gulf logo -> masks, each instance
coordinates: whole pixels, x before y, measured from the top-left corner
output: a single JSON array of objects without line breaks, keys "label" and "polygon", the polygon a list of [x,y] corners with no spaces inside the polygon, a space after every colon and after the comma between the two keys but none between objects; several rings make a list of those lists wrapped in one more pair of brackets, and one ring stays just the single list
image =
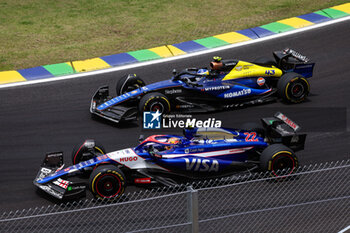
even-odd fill
[{"label": "gulf logo", "polygon": [[265,79],[263,77],[259,77],[257,80],[257,84],[260,86],[263,86],[265,83]]}]

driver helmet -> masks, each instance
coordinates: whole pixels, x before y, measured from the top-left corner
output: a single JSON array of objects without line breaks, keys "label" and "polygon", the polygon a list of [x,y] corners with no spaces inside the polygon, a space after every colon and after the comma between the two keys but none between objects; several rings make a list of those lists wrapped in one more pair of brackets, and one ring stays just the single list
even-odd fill
[{"label": "driver helmet", "polygon": [[179,138],[175,137],[170,137],[172,138],[169,138],[167,142],[170,144],[178,144],[180,142]]},{"label": "driver helmet", "polygon": [[208,69],[199,69],[197,72],[198,75],[209,75],[209,73]]},{"label": "driver helmet", "polygon": [[[168,139],[167,143],[172,144],[176,144],[180,143],[180,142],[179,138],[175,137],[172,137]],[[165,146],[165,149],[168,150],[172,149],[174,147],[170,146]]]},{"label": "driver helmet", "polygon": [[214,70],[220,70],[222,67],[223,66],[222,59],[220,56],[215,56],[214,55],[213,60],[210,64],[211,69]]}]

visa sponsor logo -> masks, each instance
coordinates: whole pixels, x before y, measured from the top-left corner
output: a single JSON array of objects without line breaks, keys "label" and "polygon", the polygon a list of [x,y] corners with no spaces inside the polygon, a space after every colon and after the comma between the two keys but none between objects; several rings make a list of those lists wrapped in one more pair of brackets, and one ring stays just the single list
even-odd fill
[{"label": "visa sponsor logo", "polygon": [[218,172],[219,170],[219,163],[217,160],[213,160],[196,158],[188,159],[190,158],[184,158],[186,165],[186,170],[191,171],[210,172]]},{"label": "visa sponsor logo", "polygon": [[243,89],[240,91],[226,93],[224,94],[224,98],[230,98],[242,96],[251,94],[251,89]]}]

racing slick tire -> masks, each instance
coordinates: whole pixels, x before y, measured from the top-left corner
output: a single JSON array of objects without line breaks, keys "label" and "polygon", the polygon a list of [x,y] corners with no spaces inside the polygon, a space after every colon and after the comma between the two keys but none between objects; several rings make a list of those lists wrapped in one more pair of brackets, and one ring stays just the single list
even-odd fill
[{"label": "racing slick tire", "polygon": [[144,81],[135,74],[129,74],[124,76],[120,79],[119,79],[116,85],[116,90],[117,96],[119,96],[126,93],[134,90],[138,88],[142,87],[146,85]]},{"label": "racing slick tire", "polygon": [[89,148],[87,145],[87,143],[92,142],[91,140],[85,140],[84,142],[75,146],[72,152],[72,161],[73,165],[77,164],[81,162],[86,161],[94,157],[96,156],[94,155],[102,155],[106,153],[106,152],[103,146],[100,144],[96,142],[94,142],[94,144],[93,148]]},{"label": "racing slick tire", "polygon": [[103,165],[97,167],[91,174],[89,180],[89,186],[90,190],[95,197],[102,200],[115,199],[120,197],[124,193],[126,186],[126,181],[124,173],[117,167],[113,165]]},{"label": "racing slick tire", "polygon": [[170,112],[171,106],[169,101],[167,97],[164,95],[160,93],[156,92],[152,93],[149,93],[142,97],[139,104],[139,109],[140,113],[143,113],[145,111],[149,111],[156,112],[157,110],[161,113],[166,113]]},{"label": "racing slick tire", "polygon": [[289,103],[299,103],[305,100],[309,93],[310,89],[310,85],[306,78],[305,79],[302,75],[292,72],[291,73],[287,73],[281,76],[277,84],[277,88],[279,96],[284,100]]},{"label": "racing slick tire", "polygon": [[270,67],[273,66],[277,66],[277,65],[276,61],[270,58],[264,57],[260,57],[256,59],[253,62],[253,63],[258,65]]},{"label": "racing slick tire", "polygon": [[281,144],[272,144],[263,150],[260,157],[260,168],[264,171],[271,172],[271,175],[275,177],[285,177],[295,172],[299,165],[297,157],[294,152],[294,151],[287,147]]},{"label": "racing slick tire", "polygon": [[240,129],[248,131],[255,131],[259,136],[264,138],[265,136],[265,130],[261,125],[261,124],[254,122],[247,122],[249,123],[244,123],[240,128]]}]

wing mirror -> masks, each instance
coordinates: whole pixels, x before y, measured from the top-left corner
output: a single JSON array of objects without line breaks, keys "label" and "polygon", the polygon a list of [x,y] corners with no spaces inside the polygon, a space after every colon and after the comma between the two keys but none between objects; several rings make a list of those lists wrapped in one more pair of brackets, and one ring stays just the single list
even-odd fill
[{"label": "wing mirror", "polygon": [[138,140],[139,142],[140,143],[144,141],[145,139],[144,135],[140,135]]},{"label": "wing mirror", "polygon": [[162,155],[158,153],[158,150],[156,149],[151,145],[148,147],[148,152],[151,157],[157,159],[161,159],[162,157]]}]

